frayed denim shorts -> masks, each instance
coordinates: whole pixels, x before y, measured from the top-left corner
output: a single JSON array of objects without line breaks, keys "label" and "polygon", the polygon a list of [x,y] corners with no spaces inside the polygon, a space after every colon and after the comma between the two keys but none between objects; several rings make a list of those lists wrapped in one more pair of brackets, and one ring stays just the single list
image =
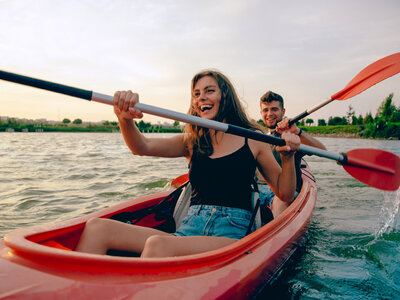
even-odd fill
[{"label": "frayed denim shorts", "polygon": [[245,236],[251,219],[252,213],[244,209],[207,205],[194,205],[189,207],[188,213],[184,218],[181,225],[173,235],[180,236],[207,236],[226,237],[238,240]]},{"label": "frayed denim shorts", "polygon": [[272,201],[275,195],[271,189],[269,185],[265,184],[259,184],[258,186],[259,192],[260,206],[267,206],[271,207]]}]

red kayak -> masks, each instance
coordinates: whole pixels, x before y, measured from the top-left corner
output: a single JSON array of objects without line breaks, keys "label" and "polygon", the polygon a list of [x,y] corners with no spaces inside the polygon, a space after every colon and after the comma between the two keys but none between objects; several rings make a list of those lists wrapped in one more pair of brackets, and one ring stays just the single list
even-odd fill
[{"label": "red kayak", "polygon": [[255,295],[260,289],[271,281],[303,240],[309,226],[317,197],[317,189],[313,176],[308,168],[303,168],[303,187],[298,197],[279,217],[235,243],[220,249],[199,254],[177,257],[145,259],[134,257],[86,254],[74,251],[86,221],[90,218],[97,217],[110,218],[125,212],[141,213],[146,216],[140,219],[138,225],[161,228],[166,222],[150,210],[168,195],[170,191],[140,197],[84,216],[60,223],[16,230],[6,235],[0,245],[0,299],[157,299],[244,299]]}]

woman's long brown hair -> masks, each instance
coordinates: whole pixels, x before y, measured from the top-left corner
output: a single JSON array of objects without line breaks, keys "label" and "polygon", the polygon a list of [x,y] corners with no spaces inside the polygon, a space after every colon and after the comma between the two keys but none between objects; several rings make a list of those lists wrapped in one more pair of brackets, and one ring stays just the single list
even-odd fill
[{"label": "woman's long brown hair", "polygon": [[[249,129],[258,130],[263,130],[256,122],[250,121],[242,106],[235,90],[232,84],[228,78],[220,72],[216,70],[204,70],[193,77],[191,84],[191,95],[192,99],[190,108],[188,112],[191,115],[198,116],[196,109],[193,106],[193,91],[198,80],[206,76],[210,76],[216,80],[221,91],[221,98],[218,112],[214,120],[217,121],[238,126]],[[210,156],[213,152],[212,142],[209,129],[196,126],[197,125],[187,124],[185,128],[186,144],[188,148],[192,150],[193,155],[203,155]]]}]

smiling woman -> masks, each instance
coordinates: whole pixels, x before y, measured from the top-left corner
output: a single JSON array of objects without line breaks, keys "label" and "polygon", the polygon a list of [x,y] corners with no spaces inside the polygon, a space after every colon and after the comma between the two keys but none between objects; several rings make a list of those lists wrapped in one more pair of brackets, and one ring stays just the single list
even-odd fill
[{"label": "smiling woman", "polygon": [[[192,99],[190,108],[188,114],[205,118],[205,119],[218,121],[256,131],[263,131],[263,128],[257,124],[250,121],[243,108],[233,85],[227,77],[221,73],[215,70],[205,70],[197,74],[193,77],[191,85],[192,89]],[[210,131],[205,131],[196,125],[188,124],[186,130],[190,137],[197,137],[193,144],[198,148],[200,152],[211,154],[206,148],[212,143],[208,136]],[[207,141],[201,144],[203,138]]]},{"label": "smiling woman", "polygon": [[[184,133],[168,138],[149,138],[142,135],[132,119],[144,117],[138,103],[139,95],[130,91],[117,91],[114,95],[114,111],[118,118],[122,134],[127,145],[133,154],[140,155],[166,157],[186,157],[189,163],[189,178],[192,189],[189,212],[175,232],[171,234],[152,228],[145,228],[138,226],[129,226],[113,220],[93,219],[87,222],[76,250],[96,254],[104,254],[110,249],[140,253],[142,257],[168,257],[194,254],[217,249],[230,244],[244,237],[250,229],[255,229],[251,222],[252,217],[251,186],[254,181],[256,166],[274,191],[283,202],[292,202],[295,190],[294,153],[299,147],[299,139],[296,135],[283,133],[286,145],[275,148],[281,153],[282,170],[273,157],[271,149],[261,142],[193,125],[187,125]],[[226,76],[216,70],[206,70],[195,75],[192,80],[192,99],[189,113],[207,120],[228,123],[257,131],[258,126],[249,120],[240,103],[234,88]],[[222,211],[235,221],[230,225],[226,223],[226,217],[217,217],[216,211]]]}]

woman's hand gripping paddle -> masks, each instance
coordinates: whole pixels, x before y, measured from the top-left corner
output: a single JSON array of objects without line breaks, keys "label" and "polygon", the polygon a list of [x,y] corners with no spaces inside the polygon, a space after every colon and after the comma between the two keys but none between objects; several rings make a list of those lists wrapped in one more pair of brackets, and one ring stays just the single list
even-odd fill
[{"label": "woman's hand gripping paddle", "polygon": [[[355,178],[366,184],[379,189],[386,190],[397,190],[400,184],[400,158],[392,153],[376,149],[358,149],[352,150],[345,154],[338,154],[301,144],[300,151],[310,155],[315,155],[335,160],[344,166],[345,170]],[[216,130],[249,138],[272,144],[281,146],[285,145],[285,141],[282,139],[246,129],[240,127],[202,118],[148,105],[141,103],[137,103],[135,107],[143,112],[162,117]],[[35,87],[101,103],[113,105],[113,97],[106,95],[38,79],[11,73],[0,70],[0,79]]]}]

